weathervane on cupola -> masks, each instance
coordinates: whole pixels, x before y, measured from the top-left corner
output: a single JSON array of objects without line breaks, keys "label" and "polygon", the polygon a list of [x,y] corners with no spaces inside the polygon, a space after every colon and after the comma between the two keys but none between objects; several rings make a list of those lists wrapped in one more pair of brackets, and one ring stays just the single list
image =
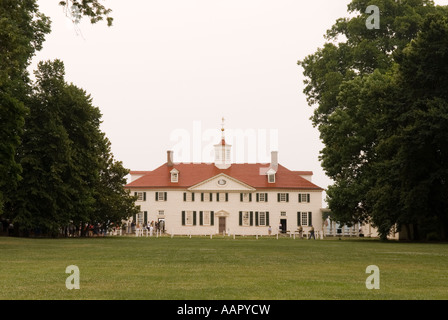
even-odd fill
[{"label": "weathervane on cupola", "polygon": [[214,145],[215,158],[215,162],[214,163],[217,168],[222,169],[228,169],[231,165],[231,145],[227,144],[225,140],[225,130],[224,126],[225,122],[224,116],[222,119],[221,130],[221,143]]}]

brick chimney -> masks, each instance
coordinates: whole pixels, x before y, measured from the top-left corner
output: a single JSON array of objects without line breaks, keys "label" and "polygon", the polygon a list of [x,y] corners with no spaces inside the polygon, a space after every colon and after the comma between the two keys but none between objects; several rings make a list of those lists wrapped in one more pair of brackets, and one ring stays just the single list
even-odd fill
[{"label": "brick chimney", "polygon": [[172,167],[174,166],[173,157],[173,151],[169,150],[167,152],[167,165],[168,167]]},{"label": "brick chimney", "polygon": [[271,154],[271,159],[270,168],[274,169],[276,172],[278,168],[278,151],[272,151]]}]

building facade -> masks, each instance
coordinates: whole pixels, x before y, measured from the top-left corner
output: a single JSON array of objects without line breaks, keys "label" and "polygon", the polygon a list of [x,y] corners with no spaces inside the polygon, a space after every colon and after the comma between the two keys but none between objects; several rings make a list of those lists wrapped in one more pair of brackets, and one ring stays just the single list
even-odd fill
[{"label": "building facade", "polygon": [[300,225],[306,234],[313,225],[315,231],[322,232],[323,226],[321,209],[323,189],[312,183],[312,171],[292,171],[279,164],[277,151],[271,152],[271,162],[266,164],[235,164],[230,161],[231,147],[225,141],[224,128],[221,142],[215,146],[215,163],[174,163],[172,150],[167,152],[167,162],[152,171],[131,171],[131,181],[125,187],[138,197],[137,204],[141,212],[130,219],[140,226],[157,222],[166,233],[176,235],[205,235],[216,234],[239,235],[264,235],[282,233],[295,233]]}]

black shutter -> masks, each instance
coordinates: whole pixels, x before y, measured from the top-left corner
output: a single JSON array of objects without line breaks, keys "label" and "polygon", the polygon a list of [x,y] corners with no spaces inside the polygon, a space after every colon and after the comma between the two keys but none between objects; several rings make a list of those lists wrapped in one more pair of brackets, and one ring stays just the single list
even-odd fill
[{"label": "black shutter", "polygon": [[256,202],[259,202],[259,195],[257,192],[256,197]]},{"label": "black shutter", "polygon": [[269,226],[270,225],[269,220],[269,212],[266,212],[266,225]]},{"label": "black shutter", "polygon": [[186,199],[186,192],[184,192],[183,195],[183,200],[185,203]]},{"label": "black shutter", "polygon": [[298,202],[301,203],[302,201],[301,197],[301,193],[299,193],[298,196]]},{"label": "black shutter", "polygon": [[203,211],[199,211],[199,225],[201,225],[202,227],[203,223]]},{"label": "black shutter", "polygon": [[253,213],[254,212],[250,211],[250,226],[253,226]]},{"label": "black shutter", "polygon": [[143,192],[143,201],[146,201],[146,192]]},{"label": "black shutter", "polygon": [[225,201],[228,202],[228,193],[225,193]]},{"label": "black shutter", "polygon": [[185,226],[185,211],[182,211],[182,225]]},{"label": "black shutter", "polygon": [[[301,226],[301,212],[297,212],[297,226]],[[300,198],[300,193],[299,196]]]},{"label": "black shutter", "polygon": [[216,201],[219,202],[220,201],[219,198],[219,191],[216,195]]},{"label": "black shutter", "polygon": [[147,224],[148,212],[146,211],[144,211],[144,224]]},{"label": "black shutter", "polygon": [[167,192],[164,192],[164,201],[167,201]]},{"label": "black shutter", "polygon": [[201,201],[204,201],[204,193],[201,193]]},{"label": "black shutter", "polygon": [[243,193],[240,193],[240,202],[243,202]]},{"label": "black shutter", "polygon": [[242,226],[242,211],[239,211],[239,225]]},{"label": "black shutter", "polygon": [[155,192],[155,201],[158,201],[158,192]]},{"label": "black shutter", "polygon": [[308,225],[311,226],[312,224],[312,212],[308,212]]},{"label": "black shutter", "polygon": [[134,214],[133,217],[133,222],[136,223],[136,214]]},{"label": "black shutter", "polygon": [[307,194],[307,201],[309,204],[310,200],[310,194]]},{"label": "black shutter", "polygon": [[268,193],[265,193],[265,202],[268,202]]},{"label": "black shutter", "polygon": [[249,202],[252,202],[252,193],[249,193]]},{"label": "black shutter", "polygon": [[214,211],[211,211],[210,216],[210,225],[212,225],[213,227],[214,223]]},{"label": "black shutter", "polygon": [[286,202],[289,202],[289,193],[286,193]]},{"label": "black shutter", "polygon": [[192,192],[192,200],[194,203],[195,199],[195,194],[196,193]]},{"label": "black shutter", "polygon": [[277,197],[278,202],[280,202],[280,192],[279,194],[278,192]]},{"label": "black shutter", "polygon": [[193,225],[196,226],[196,219],[197,221],[196,216],[196,211],[193,211]]},{"label": "black shutter", "polygon": [[259,213],[257,212],[255,212],[255,226],[258,226],[259,224],[258,220],[259,218]]},{"label": "black shutter", "polygon": [[213,193],[210,193],[210,199],[209,200],[210,202],[213,201]]},{"label": "black shutter", "polygon": [[134,192],[134,196],[137,196],[137,192]]}]

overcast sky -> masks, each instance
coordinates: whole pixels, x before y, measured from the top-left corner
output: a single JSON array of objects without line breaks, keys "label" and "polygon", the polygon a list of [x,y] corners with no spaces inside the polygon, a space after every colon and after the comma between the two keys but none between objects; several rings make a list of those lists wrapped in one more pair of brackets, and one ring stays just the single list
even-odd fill
[{"label": "overcast sky", "polygon": [[[252,130],[257,133],[257,142],[262,145],[266,137],[268,150],[270,131],[279,135],[274,147],[279,153],[279,163],[292,170],[310,170],[314,172],[313,182],[325,189],[331,183],[322,170],[318,157],[323,146],[319,138],[319,133],[309,120],[314,110],[307,105],[304,90],[302,71],[296,62],[315,51],[325,43],[323,36],[338,18],[347,16],[347,5],[351,0],[316,0],[310,1],[284,0],[108,0],[103,3],[113,10],[114,25],[108,28],[105,22],[92,25],[85,19],[75,28],[56,0],[39,0],[40,10],[52,19],[52,33],[46,37],[43,50],[37,54],[30,69],[34,69],[38,61],[58,58],[64,61],[66,69],[66,80],[84,89],[92,95],[94,104],[99,107],[103,115],[102,129],[110,140],[115,157],[131,170],[152,170],[166,162],[166,150],[180,148],[177,133],[187,133],[192,139],[200,134],[203,140],[201,151],[213,143],[206,133],[212,130],[219,132],[222,116],[226,119],[225,126],[229,133],[236,130]],[[190,162],[194,160],[193,140],[191,141]],[[244,162],[253,162],[254,157],[246,154]],[[209,162],[201,152],[199,161]],[[257,162],[263,162],[262,156],[256,156]],[[435,1],[446,5],[448,1]]]}]

